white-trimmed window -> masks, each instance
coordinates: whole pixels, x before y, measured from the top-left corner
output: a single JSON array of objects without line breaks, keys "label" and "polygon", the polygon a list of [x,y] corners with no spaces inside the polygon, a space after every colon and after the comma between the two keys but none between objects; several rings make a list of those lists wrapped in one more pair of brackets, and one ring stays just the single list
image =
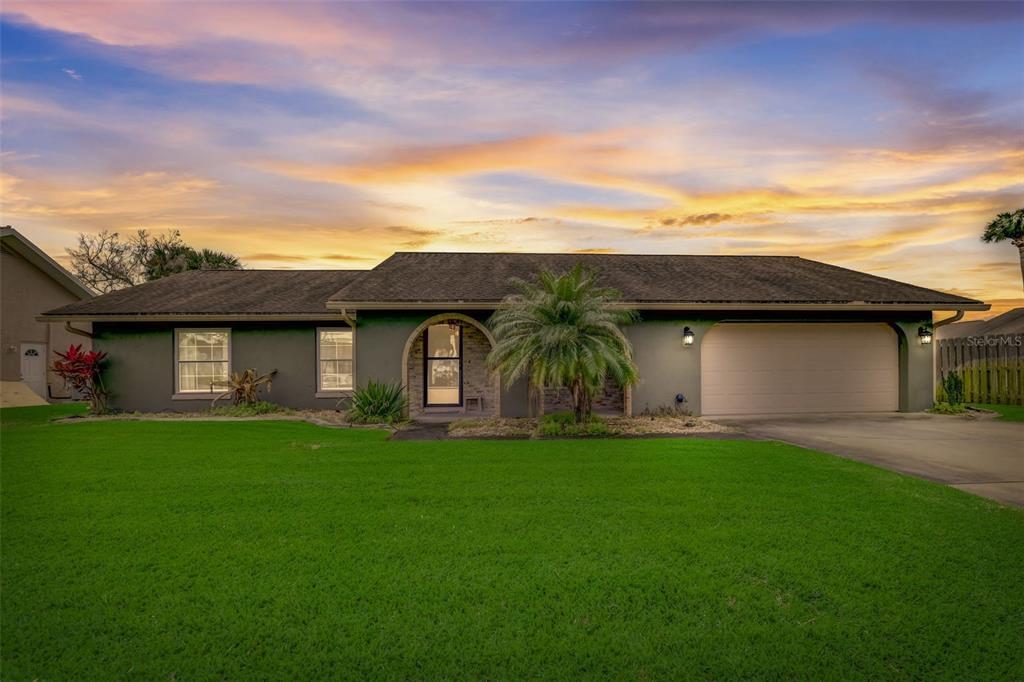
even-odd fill
[{"label": "white-trimmed window", "polygon": [[317,352],[318,366],[318,391],[324,392],[352,391],[354,384],[354,334],[352,328],[318,328],[317,332],[318,340]]},{"label": "white-trimmed window", "polygon": [[208,329],[175,329],[176,393],[208,393],[225,391],[230,371],[230,329]]}]

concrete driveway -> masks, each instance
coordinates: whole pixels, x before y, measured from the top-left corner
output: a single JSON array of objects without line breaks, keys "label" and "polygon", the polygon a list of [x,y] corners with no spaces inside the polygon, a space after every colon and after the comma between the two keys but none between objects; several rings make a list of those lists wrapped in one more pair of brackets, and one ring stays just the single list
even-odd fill
[{"label": "concrete driveway", "polygon": [[979,495],[1017,506],[1024,506],[1024,423],[1004,422],[986,416],[970,418],[919,413],[903,414],[884,414],[776,416],[724,418],[715,421],[737,427],[753,436],[782,441],[834,454],[946,484]]}]

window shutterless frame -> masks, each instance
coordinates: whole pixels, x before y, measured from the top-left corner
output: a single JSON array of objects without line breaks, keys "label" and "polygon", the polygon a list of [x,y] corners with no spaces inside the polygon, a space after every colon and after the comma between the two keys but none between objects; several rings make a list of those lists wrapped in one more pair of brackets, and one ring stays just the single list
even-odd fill
[{"label": "window shutterless frame", "polygon": [[[329,327],[317,327],[315,331],[316,361],[316,397],[336,397],[350,394],[354,389],[356,385],[356,331],[354,327],[348,326],[333,326]],[[350,331],[352,335],[352,356],[351,360],[352,388],[348,389],[322,389],[321,331]]]},{"label": "window shutterless frame", "polygon": [[[429,334],[430,326],[425,328],[422,335],[423,351],[423,406],[428,407],[461,407],[463,402],[463,328],[459,323],[458,328],[458,357],[444,356],[429,356]],[[436,360],[455,360],[458,359],[458,403],[431,403],[428,399],[429,374],[430,362]],[[448,326],[445,321],[437,324]]]},{"label": "window shutterless frame", "polygon": [[[174,328],[174,363],[173,367],[174,377],[174,396],[204,397],[216,394],[217,389],[205,390],[182,390],[180,384],[181,379],[180,368],[183,363],[223,362],[221,361],[210,361],[180,360],[180,342],[182,334],[193,333],[224,333],[227,337],[227,371],[227,376],[230,377],[232,369],[232,336],[230,328]],[[226,386],[221,390],[227,390]]]}]

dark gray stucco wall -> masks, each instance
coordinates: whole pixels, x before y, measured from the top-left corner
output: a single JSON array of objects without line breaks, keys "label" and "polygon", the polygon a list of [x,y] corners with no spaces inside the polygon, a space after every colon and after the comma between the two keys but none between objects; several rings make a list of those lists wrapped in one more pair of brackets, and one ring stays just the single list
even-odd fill
[{"label": "dark gray stucco wall", "polygon": [[[623,329],[632,346],[641,381],[632,389],[632,413],[674,405],[677,393],[686,396],[685,408],[700,414],[701,343],[705,334],[716,324],[723,321],[808,322],[877,322],[889,324],[900,338],[900,410],[917,411],[931,406],[933,398],[933,346],[919,343],[916,329],[932,324],[930,313],[896,315],[876,314],[787,314],[716,312],[694,314],[642,311],[641,322]],[[94,346],[109,353],[109,364],[105,376],[113,407],[136,411],[205,409],[210,399],[174,400],[174,325],[96,323]],[[240,323],[178,326],[187,327],[230,327],[232,331],[232,371],[253,367],[262,372],[278,369],[271,393],[265,397],[274,402],[297,408],[334,408],[337,398],[316,398],[316,326],[345,326],[341,323],[309,323],[270,324]],[[364,385],[370,379],[396,383],[402,381],[402,360],[406,342],[420,324],[441,311],[365,311],[358,315],[355,342],[356,384]],[[530,395],[525,380],[502,388],[501,416],[516,417],[530,415]],[[688,326],[696,333],[693,346],[683,346],[683,328]],[[462,313],[486,323],[488,310]]]},{"label": "dark gray stucco wall", "polygon": [[[624,333],[631,344],[640,379],[632,389],[632,413],[636,415],[648,409],[654,410],[660,407],[677,407],[676,396],[681,394],[686,399],[682,406],[695,414],[700,414],[700,344],[703,336],[716,322],[712,319],[689,317],[681,317],[677,315],[648,312],[643,314],[640,322],[624,329]],[[683,330],[688,326],[694,331],[695,340],[692,346],[683,345]]]},{"label": "dark gray stucco wall", "polygon": [[171,399],[174,390],[173,371],[173,334],[170,328],[143,326],[113,326],[102,323],[95,323],[93,345],[95,350],[103,351],[108,354],[103,379],[110,396],[110,407],[132,411],[188,410],[189,404],[175,405]]},{"label": "dark gray stucco wall", "polygon": [[[832,323],[855,322],[876,322],[890,325],[899,336],[900,411],[918,411],[926,409],[933,404],[933,345],[921,345],[917,333],[919,326],[931,326],[931,313],[895,314],[879,313],[788,313],[723,311],[694,314],[641,311],[641,321],[623,330],[631,343],[640,376],[640,382],[633,388],[632,414],[640,414],[643,410],[674,405],[677,393],[686,396],[684,406],[695,414],[701,414],[701,344],[705,335],[716,324],[724,322],[827,322]],[[683,345],[683,329],[688,326],[695,332],[695,342],[689,347]]]},{"label": "dark gray stucco wall", "polygon": [[[111,394],[111,407],[134,411],[188,411],[208,408],[210,404],[210,396],[181,399],[174,398],[174,325],[159,324],[133,325],[96,323],[94,348],[107,352],[109,357],[104,379]],[[336,405],[338,398],[316,398],[316,324],[244,324],[179,325],[183,328],[214,327],[231,329],[231,370],[236,371],[253,368],[262,373],[277,369],[270,392],[263,395],[272,402],[297,408],[331,409]],[[323,323],[319,326],[346,326],[338,323]]]},{"label": "dark gray stucco wall", "polygon": [[914,319],[891,320],[890,324],[896,332],[899,339],[900,371],[900,411],[919,411],[927,409],[933,405],[935,393],[934,380],[934,344],[921,344],[918,335],[919,328],[923,326],[931,328],[932,316],[928,314]]},{"label": "dark gray stucco wall", "polygon": [[[341,321],[316,323],[233,323],[183,324],[155,323],[148,324],[96,323],[94,347],[109,354],[104,380],[111,393],[110,406],[130,411],[188,411],[208,408],[210,396],[185,399],[174,398],[174,328],[231,328],[231,370],[238,371],[252,367],[261,372],[277,369],[271,392],[263,395],[270,401],[291,407],[329,409],[336,407],[338,398],[316,398],[316,330],[318,326],[346,326]],[[355,339],[355,382],[364,386],[369,379],[393,383],[402,382],[402,359],[406,342],[418,326],[441,311],[368,311],[358,315]],[[502,414],[508,416],[524,416],[529,412],[525,386],[517,385],[503,391]],[[491,313],[477,311],[462,313],[484,323]]]},{"label": "dark gray stucco wall", "polygon": [[[402,361],[406,343],[417,327],[430,318],[445,312],[462,314],[477,320],[486,326],[491,311],[469,311],[455,309],[447,311],[363,311],[358,314],[356,341],[356,368],[357,382],[362,384],[369,379],[397,383],[402,382]],[[526,381],[519,381],[511,386],[502,385],[501,415],[507,417],[524,417],[530,414],[528,389]]]},{"label": "dark gray stucco wall", "polygon": [[370,379],[390,383],[400,383],[402,379],[403,352],[407,340],[417,326],[433,315],[422,311],[399,312],[381,311],[366,311],[358,314],[355,348],[356,356],[356,381],[362,386]]}]

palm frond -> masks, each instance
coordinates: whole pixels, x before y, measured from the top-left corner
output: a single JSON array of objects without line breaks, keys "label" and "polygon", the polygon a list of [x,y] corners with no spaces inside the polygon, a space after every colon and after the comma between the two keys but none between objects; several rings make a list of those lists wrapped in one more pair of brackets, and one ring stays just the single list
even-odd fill
[{"label": "palm frond", "polygon": [[592,399],[609,377],[622,387],[635,383],[638,377],[630,345],[621,332],[620,327],[638,320],[638,312],[620,307],[619,292],[600,286],[596,274],[579,265],[560,275],[547,270],[540,271],[532,282],[517,278],[511,281],[517,292],[505,298],[489,322],[497,342],[488,357],[488,366],[500,372],[507,383],[528,377],[533,387],[571,388],[578,418],[588,418]]}]

